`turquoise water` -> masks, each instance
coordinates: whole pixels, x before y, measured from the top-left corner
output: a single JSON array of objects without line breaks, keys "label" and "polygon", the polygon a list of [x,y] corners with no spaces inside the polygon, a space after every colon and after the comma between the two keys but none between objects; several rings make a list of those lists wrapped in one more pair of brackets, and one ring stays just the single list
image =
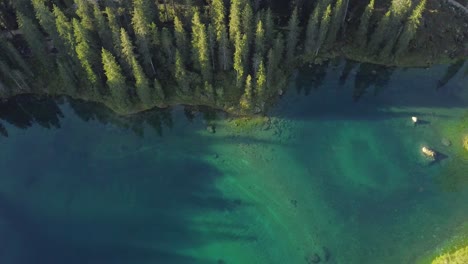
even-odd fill
[{"label": "turquoise water", "polygon": [[[226,263],[416,263],[421,257],[440,251],[454,240],[468,240],[468,157],[461,144],[463,136],[468,134],[468,82],[464,69],[454,73],[446,65],[427,69],[395,69],[341,62],[336,62],[312,69],[303,69],[292,78],[287,93],[269,112],[268,116],[247,122],[205,109],[186,109],[156,110],[129,117],[118,117],[99,106],[78,101],[22,98],[0,104],[0,116],[4,137],[0,137],[0,263]],[[438,162],[430,162],[420,153],[422,146],[430,146],[441,154]],[[411,125],[411,116],[418,116],[422,122],[416,126]],[[214,126],[216,133],[207,130],[207,125]]]}]

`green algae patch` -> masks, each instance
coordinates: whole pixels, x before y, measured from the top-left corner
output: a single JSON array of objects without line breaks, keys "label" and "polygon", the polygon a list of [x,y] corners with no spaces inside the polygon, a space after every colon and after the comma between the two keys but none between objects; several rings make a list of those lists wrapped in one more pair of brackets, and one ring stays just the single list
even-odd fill
[{"label": "green algae patch", "polygon": [[249,132],[254,131],[260,129],[268,129],[271,124],[271,120],[269,117],[259,116],[256,116],[252,117],[245,117],[235,118],[231,120],[227,123],[227,125],[232,131],[239,132]]},{"label": "green algae patch", "polygon": [[459,264],[468,263],[468,246],[466,246],[453,252],[450,252],[442,255],[436,258],[432,261],[432,264],[444,264],[448,263]]}]

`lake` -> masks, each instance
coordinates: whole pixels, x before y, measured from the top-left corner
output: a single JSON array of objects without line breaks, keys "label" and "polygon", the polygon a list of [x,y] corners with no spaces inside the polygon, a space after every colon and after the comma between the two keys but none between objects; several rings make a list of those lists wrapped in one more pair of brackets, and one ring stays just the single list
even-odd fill
[{"label": "lake", "polygon": [[[43,263],[90,263],[94,264],[179,263],[235,264],[294,263],[416,263],[456,244],[468,242],[468,152],[462,148],[462,138],[468,134],[468,65],[435,66],[427,69],[409,69],[389,68],[340,60],[300,70],[291,79],[286,93],[268,112],[267,117],[258,117],[248,121],[204,108],[175,107],[171,109],[155,110],[127,117],[119,117],[99,105],[66,99],[41,99],[24,96],[0,104],[0,122],[3,136],[0,140],[0,262],[4,264]],[[438,151],[438,159],[432,162],[420,152],[424,145]],[[413,125],[411,116],[417,116],[420,123]]]}]

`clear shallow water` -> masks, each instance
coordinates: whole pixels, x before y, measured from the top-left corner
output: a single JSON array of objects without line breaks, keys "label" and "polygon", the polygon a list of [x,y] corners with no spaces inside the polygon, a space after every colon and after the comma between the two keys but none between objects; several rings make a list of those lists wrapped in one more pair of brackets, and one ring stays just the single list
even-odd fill
[{"label": "clear shallow water", "polygon": [[[388,69],[340,62],[311,70],[303,70],[291,82],[289,91],[270,112],[268,120],[245,123],[206,111],[193,115],[179,107],[172,110],[154,111],[127,118],[120,118],[97,106],[75,102],[38,101],[24,98],[0,106],[0,116],[8,137],[0,137],[0,259],[2,263],[306,263],[320,258],[321,263],[415,263],[421,257],[441,249],[454,240],[468,240],[468,158],[461,146],[461,137],[468,132],[468,82],[463,69],[454,75],[443,66],[427,69]],[[444,155],[441,161],[430,165],[419,152],[423,145],[431,146]],[[415,128],[409,120],[414,114],[425,122]],[[215,124],[216,134],[211,134],[206,128],[206,123]],[[451,140],[452,146],[444,146],[442,139]]]}]

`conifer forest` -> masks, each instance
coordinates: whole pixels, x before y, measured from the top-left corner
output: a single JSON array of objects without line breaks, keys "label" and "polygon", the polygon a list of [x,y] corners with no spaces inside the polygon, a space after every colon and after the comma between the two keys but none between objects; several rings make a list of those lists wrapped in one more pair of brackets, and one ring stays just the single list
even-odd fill
[{"label": "conifer forest", "polygon": [[468,57],[468,17],[462,0],[459,6],[432,0],[321,0],[314,1],[244,0],[6,0],[0,0],[0,97],[5,98],[20,94],[66,95],[76,98],[103,103],[118,113],[127,114],[170,105],[204,105],[239,114],[262,113],[275,97],[283,94],[288,78],[299,66],[311,67],[338,56],[357,61],[400,66],[426,66]]}]

